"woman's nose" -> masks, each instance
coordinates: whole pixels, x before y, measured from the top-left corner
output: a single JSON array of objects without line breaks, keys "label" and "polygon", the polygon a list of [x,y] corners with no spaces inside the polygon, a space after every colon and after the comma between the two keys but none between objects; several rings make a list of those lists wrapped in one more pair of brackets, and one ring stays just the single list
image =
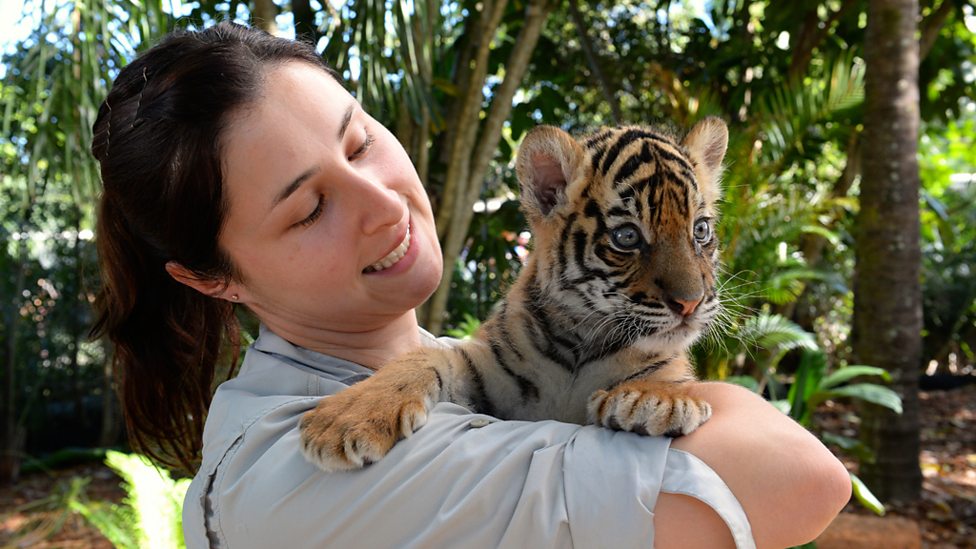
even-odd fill
[{"label": "woman's nose", "polygon": [[368,235],[382,230],[398,223],[404,219],[406,207],[403,197],[394,189],[372,178],[366,179],[364,178],[360,187],[352,192],[358,192],[361,209],[362,229],[363,233]]}]

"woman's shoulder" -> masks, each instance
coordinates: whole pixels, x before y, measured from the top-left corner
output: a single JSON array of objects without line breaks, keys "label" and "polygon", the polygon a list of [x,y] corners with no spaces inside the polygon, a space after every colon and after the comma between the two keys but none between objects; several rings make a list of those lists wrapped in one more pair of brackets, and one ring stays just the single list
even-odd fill
[{"label": "woman's shoulder", "polygon": [[[651,517],[664,474],[670,439],[641,436],[599,428],[551,421],[501,421],[448,402],[436,404],[425,426],[395,446],[385,458],[356,472],[325,474],[306,461],[299,450],[298,419],[324,396],[340,390],[360,371],[346,363],[321,360],[275,337],[260,338],[248,351],[241,374],[218,390],[208,425],[203,463],[185,507],[188,520],[227,537],[228,544],[261,546],[263,531],[272,537],[284,527],[304,540],[371,539],[373,546],[405,546],[455,535],[470,538],[475,526],[484,546],[517,546],[516,541],[561,539],[583,547],[590,533],[612,538],[616,547],[645,545],[653,530]],[[431,337],[428,343],[450,345],[457,340]],[[609,532],[605,525],[622,522],[632,526]],[[489,518],[483,512],[488,502],[493,510]],[[479,517],[477,526],[465,517]],[[389,526],[376,530],[378,521]]]},{"label": "woman's shoulder", "polygon": [[[668,441],[553,421],[502,421],[447,402],[435,405],[425,426],[395,446],[385,458],[357,472],[325,474],[306,461],[299,450],[298,420],[323,397],[345,386],[340,379],[357,371],[337,362],[323,372],[321,363],[310,364],[297,352],[267,338],[250,347],[240,376],[220,387],[211,412],[220,416],[208,417],[204,461],[185,504],[185,519],[197,535],[222,536],[226,545],[259,546],[285,531],[294,532],[299,546],[345,540],[352,546],[367,539],[370,546],[423,546],[448,538],[481,540],[477,546],[518,546],[517,540],[565,540],[568,547],[576,533],[600,528],[592,512],[594,503],[618,516],[628,516],[634,527],[617,533],[621,539],[646,541],[650,536],[651,515],[667,453]],[[486,517],[486,504],[494,510]],[[641,545],[625,542],[618,547]]]},{"label": "woman's shoulder", "polygon": [[[216,439],[221,439],[223,447],[228,447],[234,437],[239,436],[257,420],[283,407],[302,413],[313,406],[318,398],[333,394],[371,375],[373,371],[359,364],[307,349],[286,340],[262,324],[257,338],[247,349],[238,374],[218,387],[211,404],[205,436],[208,447],[215,448]],[[443,337],[437,338],[422,330],[422,341],[428,346],[450,346],[456,343],[455,339]]]},{"label": "woman's shoulder", "polygon": [[528,539],[549,547],[553,539],[566,541],[555,546],[572,546],[577,537],[596,530],[608,534],[606,526],[622,518],[632,526],[613,533],[616,548],[645,545],[652,532],[651,514],[661,482],[668,445],[665,440],[552,421],[501,421],[446,402],[434,406],[427,424],[410,437],[397,443],[385,458],[358,471],[325,474],[306,461],[299,450],[297,419],[315,404],[315,398],[303,403],[295,400],[269,412],[242,430],[242,436],[194,480],[196,498],[188,501],[187,513],[206,513],[201,501],[209,504],[213,515],[211,530],[219,530],[230,545],[256,546],[271,542],[282,530],[295,533],[296,545],[333,544],[337,546],[433,546],[446,539],[474,539],[470,546],[514,547]]}]

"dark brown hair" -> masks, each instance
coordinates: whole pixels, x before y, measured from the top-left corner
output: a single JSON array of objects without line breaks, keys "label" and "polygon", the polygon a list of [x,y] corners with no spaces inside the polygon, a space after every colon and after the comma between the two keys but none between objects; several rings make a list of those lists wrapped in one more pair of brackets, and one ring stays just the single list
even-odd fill
[{"label": "dark brown hair", "polygon": [[97,244],[103,286],[97,302],[98,318],[92,332],[94,336],[107,335],[114,344],[113,368],[131,445],[166,466],[192,471],[199,466],[203,427],[219,359],[230,351],[232,364],[236,364],[240,329],[231,303],[204,295],[172,279],[165,270],[166,261],[175,261],[203,280],[241,280],[218,241],[227,203],[223,192],[220,137],[232,114],[257,99],[268,68],[289,61],[305,61],[332,73],[309,44],[274,37],[260,30],[225,22],[201,31],[179,31],[169,35],[120,71],[94,122],[92,152],[100,164],[103,186],[97,224]]}]

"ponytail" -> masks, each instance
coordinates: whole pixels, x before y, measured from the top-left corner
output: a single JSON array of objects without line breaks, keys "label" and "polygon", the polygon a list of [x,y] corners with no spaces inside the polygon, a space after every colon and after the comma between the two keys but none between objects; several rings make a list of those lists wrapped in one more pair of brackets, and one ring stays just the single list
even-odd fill
[{"label": "ponytail", "polygon": [[199,466],[203,426],[210,400],[220,357],[230,355],[228,377],[233,375],[239,352],[239,330],[232,304],[208,297],[172,279],[166,272],[162,261],[146,253],[146,245],[134,238],[111,199],[103,196],[99,209],[97,245],[103,284],[96,302],[98,317],[92,332],[94,336],[106,335],[115,345],[111,363],[131,447],[169,468],[193,473]]},{"label": "ponytail", "polygon": [[240,331],[233,304],[202,294],[170,278],[164,265],[173,260],[200,278],[219,281],[243,279],[218,242],[226,207],[222,177],[220,134],[232,112],[256,98],[267,65],[294,60],[310,63],[331,73],[310,45],[274,37],[258,30],[227,22],[199,32],[177,31],[122,69],[101,107],[93,128],[92,152],[100,164],[103,190],[99,205],[96,239],[103,285],[96,302],[97,320],[91,335],[108,337],[115,345],[111,361],[131,445],[163,465],[191,472],[199,467],[204,422],[222,359],[228,359],[227,377],[233,376],[240,348]]}]

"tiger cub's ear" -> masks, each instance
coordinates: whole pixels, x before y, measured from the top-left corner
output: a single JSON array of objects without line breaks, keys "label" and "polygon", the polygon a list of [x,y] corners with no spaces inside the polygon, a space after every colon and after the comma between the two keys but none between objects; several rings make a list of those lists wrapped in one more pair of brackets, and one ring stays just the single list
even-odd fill
[{"label": "tiger cub's ear", "polygon": [[719,180],[722,168],[722,161],[726,153],[728,142],[728,130],[724,121],[717,117],[706,117],[694,125],[682,142],[695,165],[695,175],[700,187],[708,202],[713,202],[719,196]]},{"label": "tiger cub's ear", "polygon": [[540,221],[560,205],[566,203],[566,187],[575,179],[583,153],[582,147],[566,132],[558,128],[550,126],[539,126],[529,131],[519,148],[516,164],[516,170],[521,189],[521,202],[523,211],[531,224]]}]

